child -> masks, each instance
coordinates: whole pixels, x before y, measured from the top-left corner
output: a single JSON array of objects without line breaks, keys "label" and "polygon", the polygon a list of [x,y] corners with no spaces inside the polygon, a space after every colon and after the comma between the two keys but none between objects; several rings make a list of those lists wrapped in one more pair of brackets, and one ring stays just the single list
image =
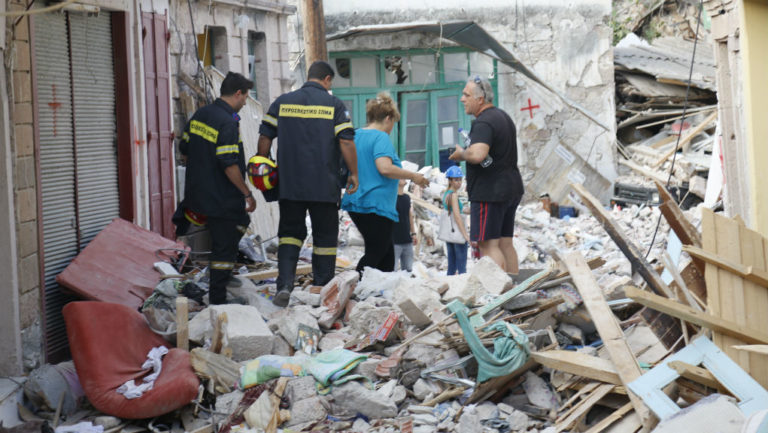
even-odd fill
[{"label": "child", "polygon": [[447,170],[445,174],[448,179],[448,188],[443,195],[443,205],[450,213],[466,242],[462,243],[458,243],[446,242],[446,246],[448,258],[448,275],[461,274],[466,273],[467,253],[467,249],[470,239],[465,224],[464,218],[462,217],[463,205],[458,199],[458,192],[462,185],[463,173],[460,167],[456,166],[452,166]]},{"label": "child", "polygon": [[414,253],[413,245],[417,245],[418,241],[416,235],[410,197],[405,192],[405,186],[407,182],[405,179],[399,179],[398,192],[396,204],[399,220],[395,225],[393,232],[393,239],[395,255],[395,260],[394,271],[402,269],[411,272]]}]

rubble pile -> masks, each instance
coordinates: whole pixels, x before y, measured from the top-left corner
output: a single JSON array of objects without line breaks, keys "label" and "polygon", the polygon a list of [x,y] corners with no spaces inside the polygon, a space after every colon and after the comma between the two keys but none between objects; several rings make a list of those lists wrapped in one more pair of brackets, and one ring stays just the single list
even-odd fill
[{"label": "rubble pile", "polygon": [[[342,232],[338,274],[324,287],[311,286],[307,274],[312,269],[302,264],[288,308],[273,307],[270,299],[274,292],[274,251],[265,245],[261,263],[252,264],[228,290],[240,303],[205,307],[206,272],[173,273],[159,283],[144,312],[168,344],[189,351],[188,366],[201,383],[197,398],[148,422],[140,412],[114,419],[109,410],[95,410],[88,402],[94,400],[90,385],[79,386],[77,369],[83,368],[83,356],[75,356],[76,364],[47,365],[32,374],[25,384],[26,402],[21,415],[28,422],[47,417],[58,432],[154,432],[160,423],[170,430],[203,433],[218,431],[493,432],[634,431],[662,420],[655,431],[685,431],[678,426],[715,408],[729,414],[723,426],[741,426],[762,405],[768,406],[765,378],[722,353],[715,344],[726,334],[748,344],[763,343],[763,334],[749,335],[728,320],[702,313],[710,300],[700,271],[706,254],[697,225],[736,223],[699,206],[683,212],[660,187],[661,206],[633,205],[604,208],[583,187],[575,185],[569,198],[574,209],[562,218],[553,217],[552,204],[544,200],[519,207],[515,240],[521,263],[520,275],[507,275],[488,257],[473,261],[467,274],[446,276],[440,267],[445,258],[426,247],[420,250],[414,272],[384,272],[368,268],[361,275],[351,269],[360,250],[351,225]],[[433,202],[440,192],[412,190],[422,243],[440,250],[441,242],[433,238],[437,221]],[[732,383],[749,383],[755,399],[734,401]],[[672,382],[657,398],[648,390]],[[698,368],[700,356],[712,356],[715,361]],[[655,371],[677,371],[660,382]],[[149,372],[137,364],[137,379]]]}]

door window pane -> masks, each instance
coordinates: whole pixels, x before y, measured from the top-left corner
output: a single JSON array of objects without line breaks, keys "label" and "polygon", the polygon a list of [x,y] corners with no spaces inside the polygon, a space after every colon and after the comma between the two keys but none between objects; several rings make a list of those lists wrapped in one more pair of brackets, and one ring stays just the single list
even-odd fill
[{"label": "door window pane", "polygon": [[385,75],[385,84],[389,86],[392,85],[401,85],[410,83],[408,70],[407,67],[407,60],[400,56],[388,56],[384,58],[384,64],[386,72]]},{"label": "door window pane", "polygon": [[426,126],[408,126],[406,132],[406,152],[417,150],[426,150]]},{"label": "door window pane", "polygon": [[490,57],[477,52],[471,52],[469,55],[470,61],[470,65],[471,75],[479,74],[481,77],[488,78],[492,76],[494,72],[493,67],[493,59]]},{"label": "door window pane", "polygon": [[458,81],[462,82],[466,80],[468,76],[468,64],[467,53],[451,53],[443,55],[444,78],[444,82],[454,82]]},{"label": "door window pane", "polygon": [[378,62],[378,57],[358,57],[351,59],[351,65],[352,85],[355,87],[376,87],[378,84],[377,76]]},{"label": "door window pane", "polygon": [[447,121],[458,120],[458,111],[457,96],[447,96],[445,97],[438,97],[438,121]]},{"label": "door window pane", "polygon": [[411,100],[407,102],[407,125],[418,124],[427,124],[427,114],[428,100]]},{"label": "door window pane", "polygon": [[421,152],[417,153],[410,153],[406,154],[406,158],[405,159],[410,162],[418,164],[419,167],[422,167],[426,165],[425,158],[425,152]]},{"label": "door window pane", "polygon": [[437,68],[435,56],[433,55],[417,55],[411,57],[410,61],[411,65],[410,71],[411,75],[411,83],[420,85],[427,84],[431,84],[436,82],[436,72]]},{"label": "door window pane", "polygon": [[351,83],[350,78],[350,58],[335,58],[330,62],[335,74],[332,84],[333,87],[350,87]]}]

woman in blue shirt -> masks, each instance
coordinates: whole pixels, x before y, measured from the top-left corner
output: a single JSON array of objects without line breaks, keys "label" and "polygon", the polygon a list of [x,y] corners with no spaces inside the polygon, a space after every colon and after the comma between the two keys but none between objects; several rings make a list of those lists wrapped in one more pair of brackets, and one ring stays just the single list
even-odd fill
[{"label": "woman in blue shirt", "polygon": [[394,125],[401,117],[394,101],[388,93],[382,92],[374,99],[369,100],[366,105],[367,127],[356,130],[355,139],[357,154],[359,187],[355,193],[350,195],[345,194],[341,203],[342,209],[347,211],[363,237],[365,245],[365,252],[355,268],[361,273],[366,266],[388,272],[394,270],[394,250],[392,236],[393,224],[399,220],[396,206],[398,179],[410,179],[423,188],[430,183],[420,174],[402,169],[400,160],[389,137]]}]

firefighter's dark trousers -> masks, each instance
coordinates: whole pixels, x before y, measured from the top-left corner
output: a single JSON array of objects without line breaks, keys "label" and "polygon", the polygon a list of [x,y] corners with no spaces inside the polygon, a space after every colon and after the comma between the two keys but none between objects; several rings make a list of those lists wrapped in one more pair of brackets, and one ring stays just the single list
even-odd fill
[{"label": "firefighter's dark trousers", "polygon": [[278,271],[277,286],[278,290],[293,290],[297,263],[301,247],[307,235],[305,219],[308,210],[311,220],[313,243],[312,267],[315,285],[324,285],[334,277],[338,232],[338,208],[336,203],[279,200],[280,216],[278,231],[279,242],[278,253]]},{"label": "firefighter's dark trousers", "polygon": [[210,232],[212,245],[210,257],[210,277],[209,304],[222,304],[226,303],[226,287],[229,280],[236,261],[238,250],[238,244],[246,229],[245,226],[238,224],[238,220],[234,219],[209,217],[206,224]]}]

